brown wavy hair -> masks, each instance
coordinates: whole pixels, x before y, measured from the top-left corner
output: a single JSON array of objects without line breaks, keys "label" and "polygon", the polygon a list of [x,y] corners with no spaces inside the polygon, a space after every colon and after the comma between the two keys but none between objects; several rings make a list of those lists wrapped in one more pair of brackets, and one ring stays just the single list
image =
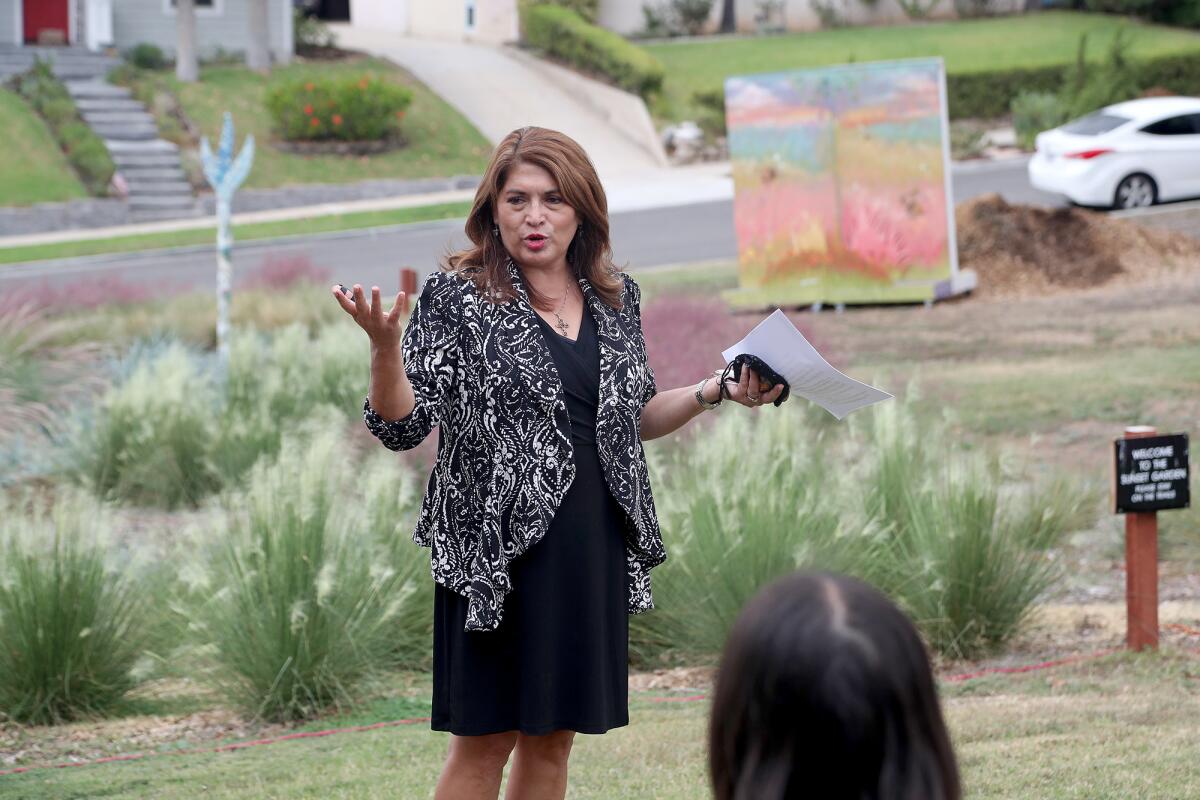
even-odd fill
[{"label": "brown wavy hair", "polygon": [[[510,169],[520,163],[536,165],[549,172],[565,202],[574,209],[583,226],[568,246],[567,261],[576,278],[586,278],[603,301],[612,308],[621,309],[623,282],[612,260],[606,195],[591,160],[579,144],[563,133],[545,128],[528,126],[509,133],[497,146],[476,193],[464,230],[474,246],[446,255],[442,269],[469,277],[483,296],[494,302],[506,302],[517,297],[507,267],[509,255],[500,239],[493,235],[494,218],[493,213]],[[526,282],[526,291],[532,304],[545,310],[553,306],[548,298]]]}]

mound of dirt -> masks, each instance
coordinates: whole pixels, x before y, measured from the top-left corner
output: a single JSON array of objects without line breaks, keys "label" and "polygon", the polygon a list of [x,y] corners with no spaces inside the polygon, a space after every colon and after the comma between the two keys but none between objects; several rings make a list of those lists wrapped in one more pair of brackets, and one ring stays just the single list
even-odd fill
[{"label": "mound of dirt", "polygon": [[960,203],[955,210],[960,267],[974,270],[979,280],[975,295],[989,297],[1039,296],[1127,281],[1144,282],[1181,269],[1200,270],[1200,240],[1177,232],[1149,228],[1097,212],[1074,208],[1050,209],[1010,204],[995,193]]}]

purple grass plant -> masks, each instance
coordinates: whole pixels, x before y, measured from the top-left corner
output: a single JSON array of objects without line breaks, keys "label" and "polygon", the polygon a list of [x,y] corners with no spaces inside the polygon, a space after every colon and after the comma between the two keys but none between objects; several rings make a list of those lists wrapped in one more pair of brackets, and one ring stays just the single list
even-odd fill
[{"label": "purple grass plant", "polygon": [[[722,351],[740,340],[766,316],[765,312],[733,314],[722,300],[692,294],[658,295],[642,309],[642,324],[647,346],[648,360],[654,371],[659,390],[694,384],[706,375],[723,366]],[[836,366],[836,360],[829,357],[825,347],[811,332],[811,327],[800,312],[792,312],[787,315],[794,325]]]},{"label": "purple grass plant", "polygon": [[331,273],[329,269],[317,266],[308,256],[291,253],[267,254],[257,269],[247,274],[239,287],[246,289],[268,288],[277,290],[290,287],[301,282],[324,284],[330,280]]}]

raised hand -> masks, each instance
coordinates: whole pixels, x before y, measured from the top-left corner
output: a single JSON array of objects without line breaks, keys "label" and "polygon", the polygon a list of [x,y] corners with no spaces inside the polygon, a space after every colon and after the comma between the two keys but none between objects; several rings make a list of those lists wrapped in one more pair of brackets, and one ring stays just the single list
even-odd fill
[{"label": "raised hand", "polygon": [[338,285],[331,286],[331,291],[339,304],[369,336],[373,347],[380,349],[399,348],[402,330],[400,322],[404,305],[405,292],[399,292],[390,311],[384,313],[379,286],[372,286],[369,302],[361,284],[355,284],[352,289],[347,290],[344,286]]}]

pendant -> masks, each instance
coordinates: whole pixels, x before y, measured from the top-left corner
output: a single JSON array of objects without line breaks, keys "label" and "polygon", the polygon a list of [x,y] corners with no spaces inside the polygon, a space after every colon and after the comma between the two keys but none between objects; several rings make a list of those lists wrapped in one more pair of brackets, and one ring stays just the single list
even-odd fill
[{"label": "pendant", "polygon": [[566,337],[567,333],[568,326],[564,319],[556,313],[555,315],[557,320],[555,324],[558,329],[563,337]]}]

